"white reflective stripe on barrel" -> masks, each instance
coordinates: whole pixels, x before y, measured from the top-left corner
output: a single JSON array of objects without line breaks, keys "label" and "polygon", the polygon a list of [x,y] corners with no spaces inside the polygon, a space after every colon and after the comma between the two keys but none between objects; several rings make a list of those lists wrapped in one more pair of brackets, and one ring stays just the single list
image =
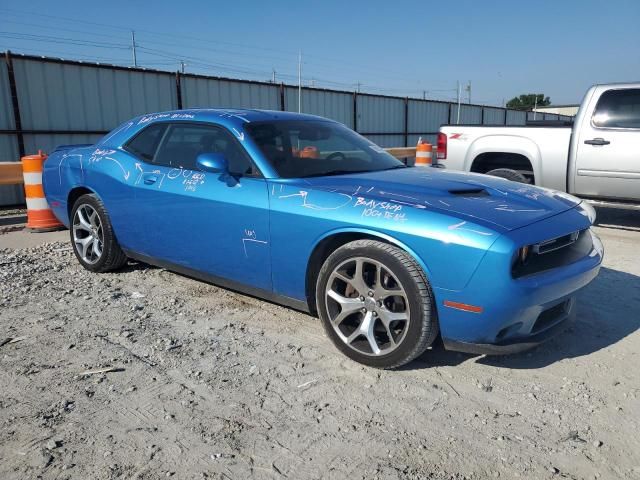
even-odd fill
[{"label": "white reflective stripe on barrel", "polygon": [[49,209],[49,206],[45,198],[26,198],[27,209],[30,210],[45,210]]},{"label": "white reflective stripe on barrel", "polygon": [[35,172],[33,173],[23,173],[24,181],[25,185],[34,185],[41,184],[42,182],[42,173],[40,172]]}]

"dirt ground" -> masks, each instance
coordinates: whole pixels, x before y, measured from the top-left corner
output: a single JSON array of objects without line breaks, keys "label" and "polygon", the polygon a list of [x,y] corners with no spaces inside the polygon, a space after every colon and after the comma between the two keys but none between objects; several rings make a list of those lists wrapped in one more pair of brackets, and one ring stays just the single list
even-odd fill
[{"label": "dirt ground", "polygon": [[[640,213],[600,212],[600,224],[596,229],[606,248],[604,266],[598,278],[580,294],[578,321],[570,330],[535,351],[508,357],[485,357],[450,353],[437,346],[400,371],[380,371],[355,364],[339,354],[324,335],[317,318],[142,264],[132,264],[122,272],[98,275],[83,270],[73,256],[66,233],[36,234],[6,230],[0,237],[0,479],[97,479],[216,478],[333,479],[640,478],[640,259]],[[116,369],[105,373],[90,371],[109,367]]]}]

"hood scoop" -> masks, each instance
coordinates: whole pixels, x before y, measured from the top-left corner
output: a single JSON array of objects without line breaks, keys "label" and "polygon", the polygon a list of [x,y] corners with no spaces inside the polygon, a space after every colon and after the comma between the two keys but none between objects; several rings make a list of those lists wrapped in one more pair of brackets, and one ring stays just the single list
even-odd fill
[{"label": "hood scoop", "polygon": [[486,197],[491,195],[483,188],[468,188],[464,189],[454,189],[448,191],[451,195],[461,197]]}]

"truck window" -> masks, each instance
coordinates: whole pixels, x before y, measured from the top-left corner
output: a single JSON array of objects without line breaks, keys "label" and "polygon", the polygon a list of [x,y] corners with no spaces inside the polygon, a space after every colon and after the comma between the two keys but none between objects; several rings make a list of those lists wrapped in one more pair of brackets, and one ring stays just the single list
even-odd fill
[{"label": "truck window", "polygon": [[596,106],[592,119],[593,126],[601,128],[627,128],[640,129],[640,89],[615,89],[604,92],[600,97]]}]

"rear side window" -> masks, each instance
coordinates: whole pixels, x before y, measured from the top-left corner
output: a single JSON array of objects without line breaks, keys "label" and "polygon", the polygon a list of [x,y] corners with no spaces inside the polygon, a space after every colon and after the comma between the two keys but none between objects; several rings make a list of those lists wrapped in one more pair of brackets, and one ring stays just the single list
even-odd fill
[{"label": "rear side window", "polygon": [[640,128],[640,89],[620,89],[616,90],[609,90],[603,93],[599,99],[592,120],[594,127],[607,128]]},{"label": "rear side window", "polygon": [[219,153],[224,155],[228,163],[230,172],[234,174],[249,175],[253,173],[252,163],[247,154],[244,150],[227,131],[221,128],[207,125],[182,124],[175,124],[170,127],[155,158],[154,163],[161,165],[193,170],[197,169],[196,160],[201,153]]},{"label": "rear side window", "polygon": [[164,132],[166,128],[166,124],[159,123],[151,125],[143,130],[125,145],[125,149],[135,155],[146,161],[151,162],[153,159]]}]

